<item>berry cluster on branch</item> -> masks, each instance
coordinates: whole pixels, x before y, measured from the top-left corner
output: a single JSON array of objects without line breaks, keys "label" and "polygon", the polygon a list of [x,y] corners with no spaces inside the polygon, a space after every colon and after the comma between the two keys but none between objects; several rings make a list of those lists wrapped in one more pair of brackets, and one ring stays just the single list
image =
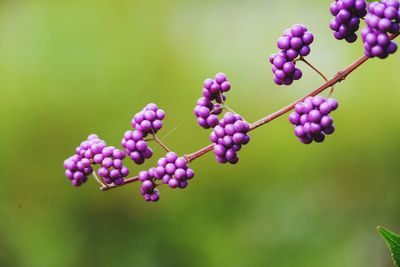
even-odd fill
[{"label": "berry cluster on branch", "polygon": [[288,120],[295,126],[294,131],[295,135],[298,137],[299,141],[305,144],[309,144],[313,141],[320,143],[325,140],[325,135],[331,135],[335,130],[333,123],[333,119],[329,116],[330,113],[338,108],[338,102],[334,99],[326,99],[321,96],[312,97],[308,97],[302,102],[297,103],[295,107],[295,112],[291,113]]},{"label": "berry cluster on branch", "polygon": [[[165,112],[152,103],[146,105],[144,109],[133,116],[132,123],[133,129],[126,131],[121,141],[123,151],[108,145],[95,134],[91,135],[76,148],[75,153],[64,161],[65,174],[73,186],[79,186],[86,182],[89,175],[93,175],[103,191],[136,182],[141,182],[140,192],[146,201],[157,202],[160,198],[159,186],[166,185],[171,188],[187,188],[189,180],[196,175],[189,167],[190,162],[213,150],[217,162],[235,164],[239,161],[238,151],[250,141],[249,132],[276,119],[293,110],[289,117],[289,121],[294,127],[294,133],[301,143],[306,144],[323,142],[326,136],[336,131],[330,113],[338,109],[338,101],[330,97],[336,84],[342,81],[370,58],[377,57],[383,59],[396,52],[397,46],[393,40],[400,34],[400,0],[385,0],[369,3],[364,0],[336,0],[330,7],[330,12],[334,16],[329,25],[334,32],[334,38],[352,43],[356,41],[361,20],[365,20],[366,25],[361,32],[362,40],[364,44],[364,55],[352,64],[328,80],[322,72],[305,59],[311,52],[310,46],[315,38],[305,25],[297,24],[286,30],[276,43],[280,51],[269,58],[274,75],[273,80],[277,85],[289,85],[302,77],[302,72],[295,64],[301,60],[325,80],[321,86],[290,104],[251,124],[246,121],[226,104],[226,93],[231,90],[231,85],[226,75],[220,72],[212,79],[208,79],[203,82],[202,96],[197,102],[193,111],[198,123],[204,129],[212,129],[210,136],[211,144],[195,152],[181,156],[169,149],[157,135],[163,126]],[[124,162],[128,157],[139,166],[154,155],[148,142],[154,142],[166,151],[166,155],[157,161],[157,166],[139,171],[137,176],[126,178],[130,173]],[[330,88],[328,99],[318,94]],[[100,165],[97,171],[93,170],[96,165]]]},{"label": "berry cluster on branch", "polygon": [[282,37],[278,39],[277,46],[280,50],[280,52],[276,54],[271,55],[269,59],[271,64],[273,65],[272,70],[274,74],[274,82],[278,85],[291,85],[294,80],[298,80],[302,78],[302,73],[300,69],[296,67],[296,60],[299,56],[301,60],[302,59],[310,54],[311,51],[310,46],[314,40],[313,34],[309,32],[306,26],[299,24],[297,24],[286,30],[284,32]]},{"label": "berry cluster on branch", "polygon": [[219,124],[219,119],[218,115],[222,114],[223,108],[223,104],[225,104],[226,97],[225,93],[231,89],[231,86],[226,75],[222,73],[218,73],[214,79],[206,79],[203,84],[203,97],[198,99],[197,104],[194,110],[194,113],[197,118],[198,124],[205,129],[213,128]]}]

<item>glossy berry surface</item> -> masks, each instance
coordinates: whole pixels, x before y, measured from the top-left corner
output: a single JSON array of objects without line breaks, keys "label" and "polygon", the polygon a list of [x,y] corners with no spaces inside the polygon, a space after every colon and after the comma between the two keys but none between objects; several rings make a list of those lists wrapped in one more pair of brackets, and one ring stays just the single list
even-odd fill
[{"label": "glossy berry surface", "polygon": [[290,85],[294,82],[293,81],[301,79],[302,75],[302,73],[300,69],[296,67],[296,62],[292,61],[288,61],[283,53],[277,53],[279,54],[275,54],[271,55],[270,60],[271,64],[273,65],[272,70],[274,74],[274,82],[278,85]]},{"label": "glossy berry surface", "polygon": [[373,2],[368,5],[368,15],[364,18],[367,25],[361,32],[362,38],[364,45],[364,52],[366,56],[370,58],[377,57],[383,59],[396,52],[398,48],[396,43],[391,40],[389,34],[399,33],[400,23],[400,9],[399,11],[400,3],[396,0],[384,0],[380,2]]},{"label": "glossy berry surface", "polygon": [[332,98],[326,99],[321,96],[317,96],[313,97],[308,97],[303,101],[296,104],[294,112],[290,114],[289,119],[290,123],[294,125],[294,134],[298,137],[299,141],[305,144],[309,144],[314,141],[321,144],[325,139],[325,135],[331,135],[335,130],[333,120],[329,115],[330,113],[338,108],[338,101]]},{"label": "glossy berry surface", "polygon": [[96,134],[92,134],[88,136],[87,140],[83,141],[80,145],[80,146],[76,148],[76,155],[78,155],[83,158],[85,158],[91,160],[93,159],[95,155],[100,154],[103,148],[106,147],[106,142],[100,139],[99,138]]},{"label": "glossy berry surface", "polygon": [[197,121],[200,126],[206,129],[213,128],[217,125],[219,124],[219,120],[218,115],[222,113],[223,109],[221,105],[219,104],[215,104],[211,101],[204,97],[203,97],[199,99],[198,98],[197,104],[194,110],[194,113],[197,118]]},{"label": "glossy berry surface", "polygon": [[231,89],[231,85],[227,77],[224,73],[219,73],[215,75],[214,79],[206,79],[203,83],[203,97],[197,100],[197,104],[194,109],[194,114],[197,118],[197,121],[200,126],[206,129],[213,128],[219,124],[219,120],[218,115],[222,113],[223,109],[222,104],[226,99],[225,93]]},{"label": "glossy berry surface", "polygon": [[87,181],[87,176],[93,172],[92,164],[97,164],[94,161],[106,146],[105,141],[101,140],[97,135],[93,134],[88,136],[87,140],[83,141],[75,150],[75,154],[64,161],[65,174],[68,179],[70,179],[72,186],[79,186]]},{"label": "glossy berry surface", "polygon": [[312,33],[308,31],[307,27],[301,24],[296,24],[290,28],[285,30],[282,37],[277,40],[277,46],[280,50],[285,56],[288,61],[292,61],[296,59],[298,56],[305,57],[309,55],[311,51],[310,46],[314,40],[314,37]]},{"label": "glossy berry surface", "polygon": [[213,131],[210,136],[210,140],[214,143],[214,152],[217,162],[222,163],[227,163],[236,164],[239,160],[237,152],[241,150],[242,145],[247,144],[250,140],[248,133],[250,128],[249,124],[242,119],[240,115],[227,112],[224,116],[219,125],[215,127]]},{"label": "glossy berry surface", "polygon": [[194,171],[188,167],[188,165],[184,157],[179,157],[176,153],[172,152],[168,152],[165,157],[160,158],[157,163],[157,167],[150,168],[148,171],[142,171],[138,174],[139,179],[142,183],[140,191],[146,201],[150,201],[154,202],[159,200],[159,192],[156,188],[156,181],[160,181],[160,183],[168,185],[171,188],[178,188],[183,189],[188,186],[188,181],[194,177]]},{"label": "glossy berry surface", "polygon": [[282,37],[279,38],[277,42],[277,46],[281,51],[270,56],[269,60],[272,65],[272,71],[274,75],[274,82],[278,85],[291,85],[293,81],[301,79],[302,73],[300,69],[296,67],[296,59],[308,56],[311,51],[310,45],[314,42],[314,37],[312,33],[308,31],[307,27],[297,23],[290,28],[285,30]]},{"label": "glossy berry surface", "polygon": [[215,100],[218,103],[222,103],[221,95],[223,95],[231,89],[231,85],[225,73],[219,73],[215,75],[214,79],[206,79],[203,83],[203,95],[206,99],[211,101]]},{"label": "glossy berry surface", "polygon": [[383,0],[379,2],[373,2],[368,4],[368,14],[365,18],[366,24],[373,30],[393,34],[399,32],[400,14],[399,10],[400,4],[398,0]]},{"label": "glossy berry surface", "polygon": [[150,133],[156,134],[162,127],[163,125],[162,121],[165,117],[165,112],[161,109],[159,109],[157,105],[153,103],[150,103],[141,111],[134,115],[133,119],[132,120],[132,127],[143,134],[143,137],[145,137]]},{"label": "glossy berry surface", "polygon": [[128,168],[123,165],[123,160],[126,156],[125,152],[121,150],[115,148],[115,147],[110,146],[104,148],[96,161],[101,165],[97,172],[99,176],[103,178],[103,181],[107,184],[122,185],[126,176],[128,176],[129,172]]},{"label": "glossy berry surface", "polygon": [[372,58],[377,57],[381,59],[385,59],[390,55],[395,53],[398,48],[396,43],[392,41],[387,33],[375,30],[367,26],[361,31],[362,38],[364,45],[364,53],[366,57]]},{"label": "glossy berry surface", "polygon": [[334,32],[333,34],[336,39],[341,40],[345,40],[350,43],[355,42],[358,38],[356,33],[360,26],[360,22],[362,18],[364,18],[367,13],[367,5],[365,0],[337,0],[331,4],[330,8],[330,12],[334,17],[330,22],[329,26]]},{"label": "glossy berry surface", "polygon": [[140,131],[137,130],[133,131],[126,131],[123,138],[122,139],[121,144],[123,147],[127,155],[137,164],[142,164],[144,163],[146,159],[150,159],[152,157],[153,153],[152,149],[148,146],[148,144],[144,139],[143,133]]},{"label": "glossy berry surface", "polygon": [[93,171],[92,167],[90,167],[90,161],[89,163],[89,167],[83,167],[85,160],[82,163],[82,157],[81,157],[77,155],[73,155],[64,161],[65,175],[68,179],[70,179],[72,185],[76,187],[81,185],[87,181],[87,176],[91,174]]}]

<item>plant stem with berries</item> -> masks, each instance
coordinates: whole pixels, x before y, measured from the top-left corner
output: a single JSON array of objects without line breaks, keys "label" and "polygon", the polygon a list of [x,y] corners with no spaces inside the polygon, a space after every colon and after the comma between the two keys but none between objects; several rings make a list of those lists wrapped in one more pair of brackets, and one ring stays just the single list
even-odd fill
[{"label": "plant stem with berries", "polygon": [[[367,56],[363,56],[344,69],[340,71],[332,78],[328,80],[322,85],[306,95],[298,99],[286,106],[266,116],[251,124],[249,131],[254,130],[263,125],[267,124],[294,109],[295,105],[300,102],[305,100],[308,97],[317,95],[329,88],[330,88],[344,80],[354,71],[366,62],[369,58]],[[211,144],[207,146],[184,156],[188,163],[189,163],[213,150],[215,144]],[[136,177],[126,178],[123,184],[124,185],[139,181],[138,176],[134,176]],[[100,188],[103,192],[120,186],[112,185],[108,185]],[[393,40],[399,36],[399,33],[391,35],[391,39]]]}]

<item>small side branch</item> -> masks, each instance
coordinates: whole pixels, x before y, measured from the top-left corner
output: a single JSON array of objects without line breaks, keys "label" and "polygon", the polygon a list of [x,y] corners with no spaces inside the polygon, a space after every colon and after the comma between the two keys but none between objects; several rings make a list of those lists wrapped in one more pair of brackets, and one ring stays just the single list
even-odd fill
[{"label": "small side branch", "polygon": [[318,74],[326,81],[324,82],[328,82],[328,80],[324,74],[317,68],[308,61],[303,57],[299,57],[301,58],[299,60],[304,62],[306,64]]},{"label": "small side branch", "polygon": [[92,174],[97,183],[99,183],[102,188],[104,187],[108,187],[107,186],[102,180],[102,179],[99,178],[96,173],[96,170],[93,170]]},{"label": "small side branch", "polygon": [[139,180],[138,176],[134,176],[136,177],[133,177],[125,179],[123,184],[119,186],[117,185],[111,184],[113,185],[108,185],[104,187],[101,187],[100,190],[104,191],[108,191],[108,190],[122,186],[128,184],[139,181]]},{"label": "small side branch", "polygon": [[152,133],[153,137],[153,140],[157,143],[167,152],[171,152],[171,151],[158,137],[155,133]]}]

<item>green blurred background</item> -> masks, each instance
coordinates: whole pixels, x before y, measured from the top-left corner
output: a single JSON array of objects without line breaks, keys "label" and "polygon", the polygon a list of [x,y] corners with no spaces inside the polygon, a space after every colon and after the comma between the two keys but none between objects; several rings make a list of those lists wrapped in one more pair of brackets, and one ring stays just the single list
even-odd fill
[{"label": "green blurred background", "polygon": [[[363,54],[360,41],[353,45],[335,41],[328,27],[330,1],[205,1],[173,0],[167,1],[91,0],[0,0],[0,151],[0,266],[273,266],[335,267],[374,266],[392,266],[388,251],[374,228],[380,224],[400,233],[399,199],[400,173],[399,155],[400,141],[399,110],[399,53],[386,60],[371,60],[337,87],[335,94],[341,105],[334,115],[337,132],[323,143],[304,146],[297,141],[285,117],[251,133],[252,141],[240,153],[241,161],[237,166],[218,165],[210,154],[192,163],[197,175],[187,189],[179,191],[162,188],[160,202],[155,204],[143,202],[136,184],[102,193],[92,179],[80,188],[72,188],[63,174],[62,162],[87,135],[94,132],[111,145],[119,145],[123,132],[130,128],[131,117],[147,103],[154,102],[168,112],[164,128],[160,133],[161,138],[171,131],[164,141],[179,154],[192,152],[208,144],[209,132],[198,127],[192,112],[196,99],[200,97],[202,81],[220,71],[227,73],[233,85],[227,102],[248,120],[253,121],[277,109],[321,84],[321,79],[303,65],[304,78],[288,89],[273,85],[268,56],[276,50],[275,41],[284,29],[295,23],[305,23],[316,37],[309,60],[331,76]],[[149,167],[164,153],[156,147],[155,160],[142,167]],[[128,162],[132,175],[142,169]]]}]

